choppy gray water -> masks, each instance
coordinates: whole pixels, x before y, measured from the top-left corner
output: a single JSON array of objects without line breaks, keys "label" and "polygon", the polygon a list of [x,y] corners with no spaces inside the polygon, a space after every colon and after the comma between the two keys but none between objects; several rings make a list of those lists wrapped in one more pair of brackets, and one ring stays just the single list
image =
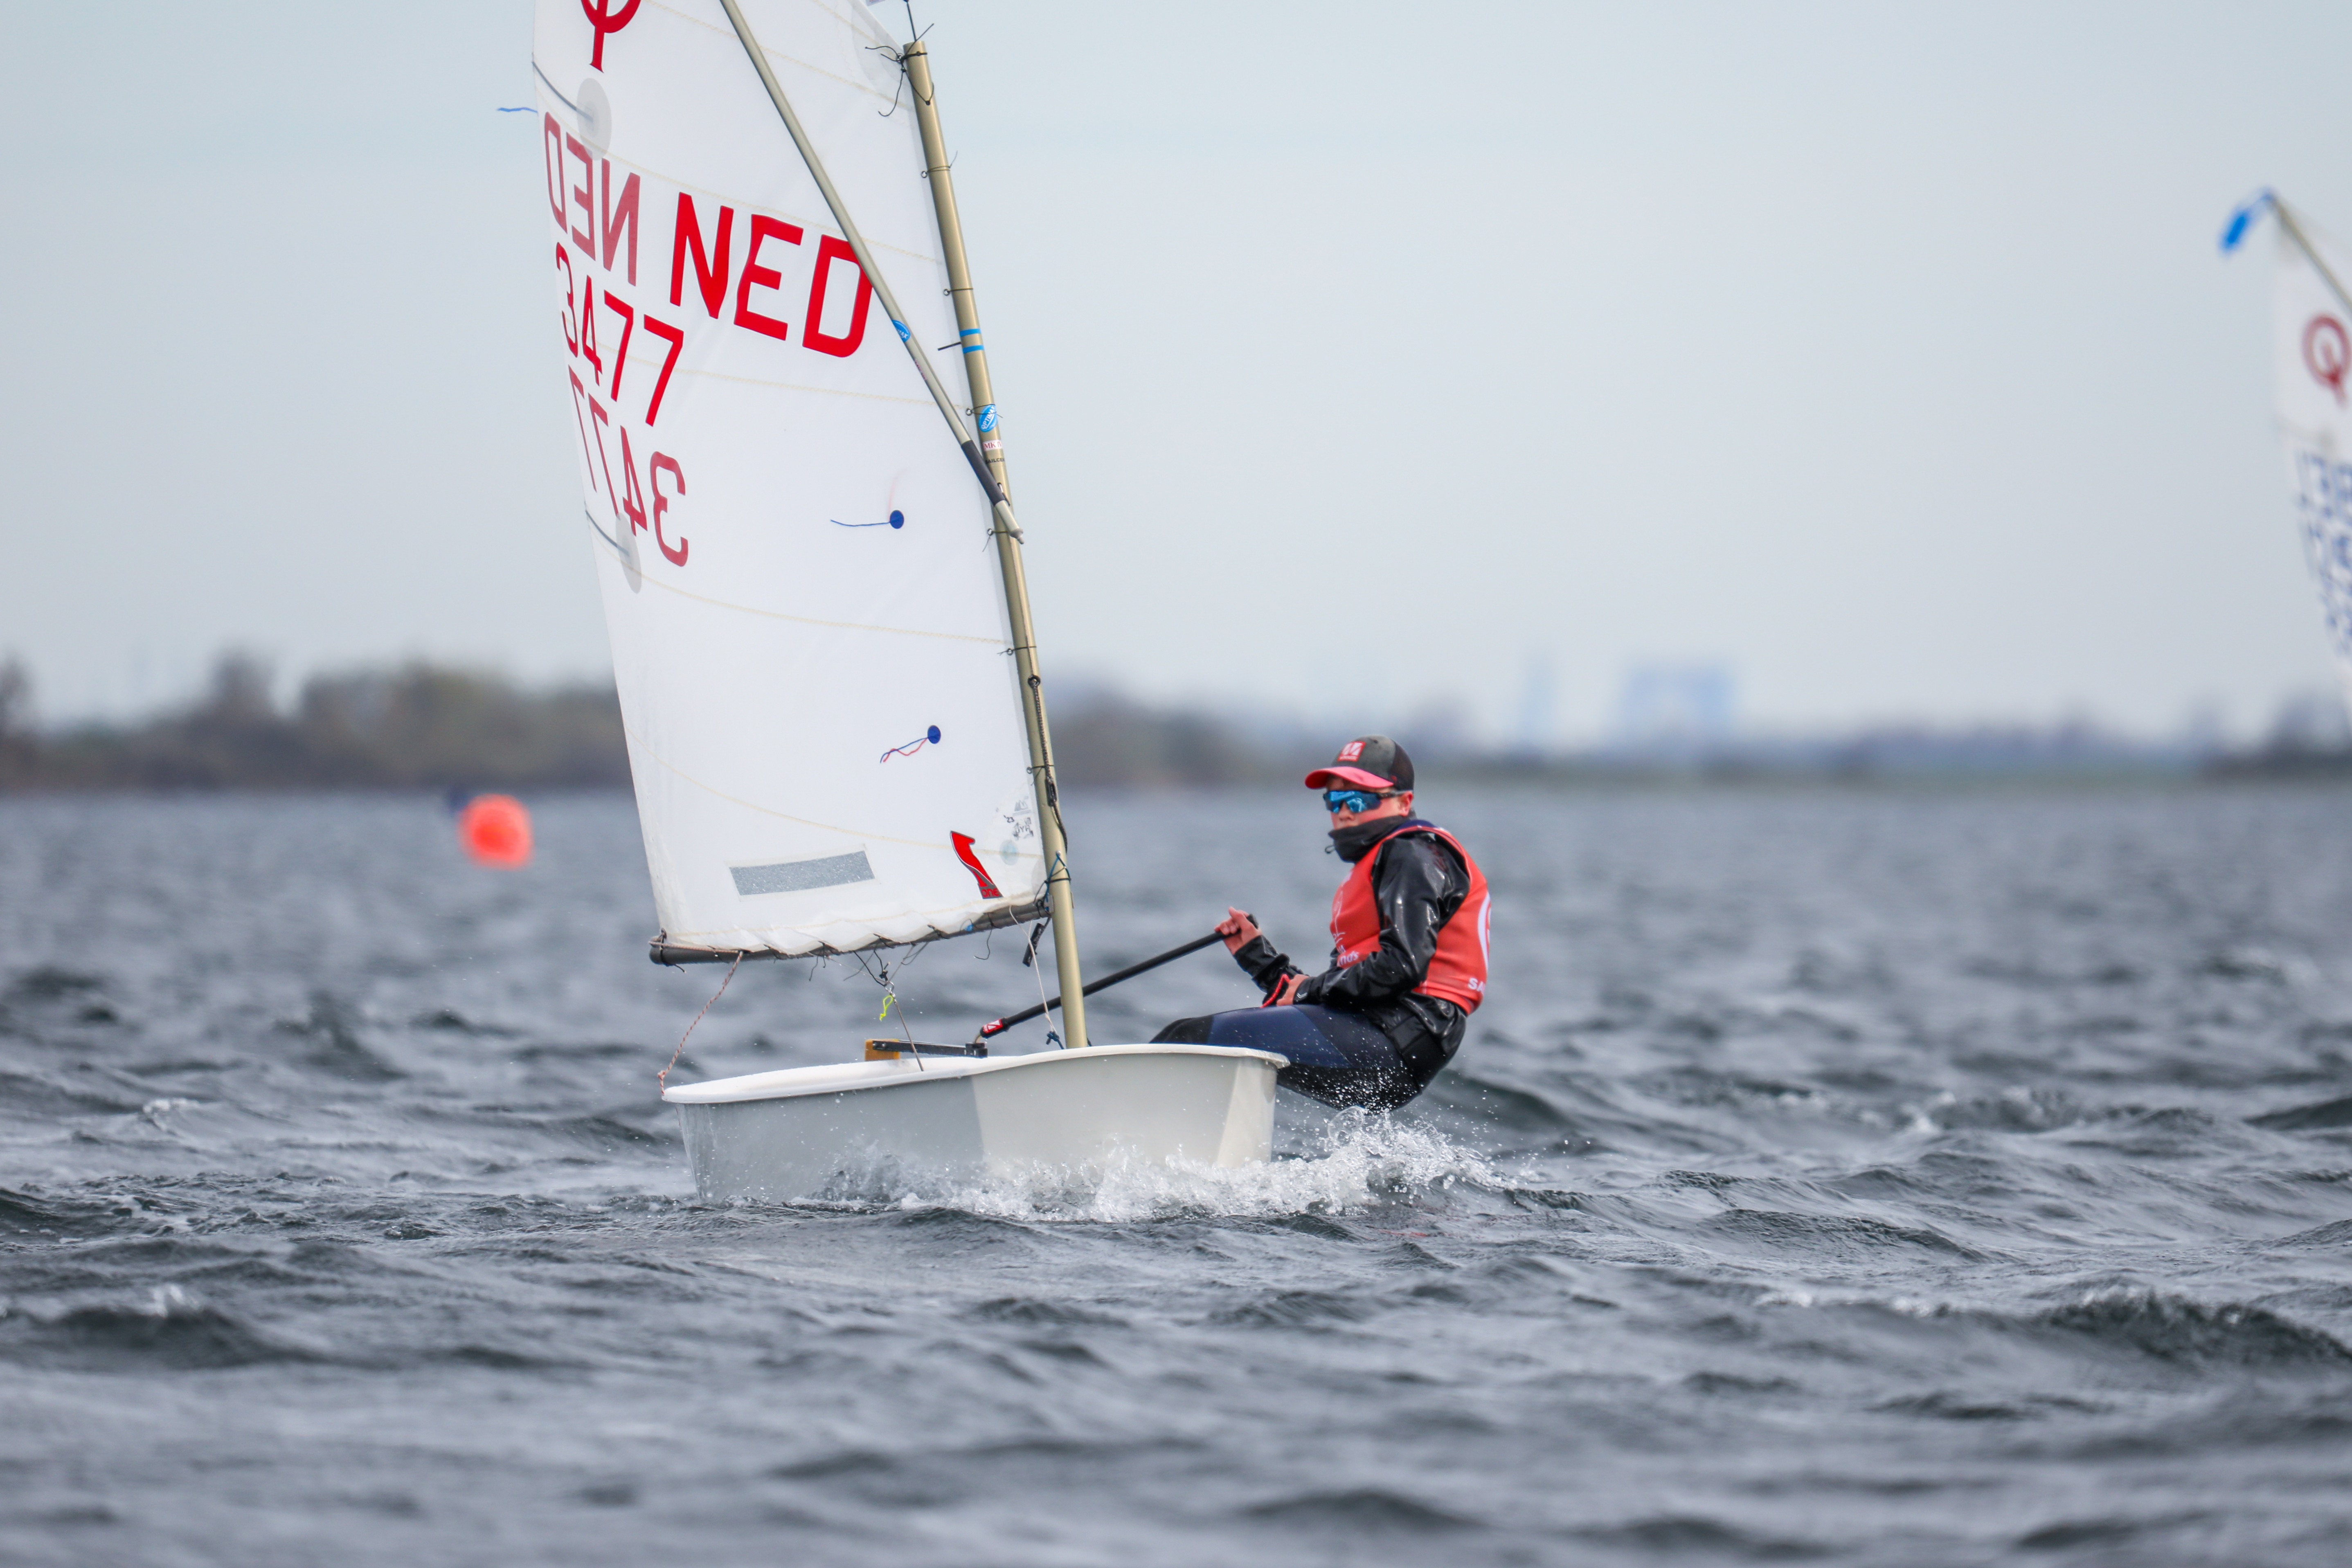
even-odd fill
[{"label": "choppy gray water", "polygon": [[[1479,850],[1496,893],[1495,991],[1454,1071],[1391,1123],[1351,1121],[1286,1098],[1276,1164],[1239,1177],[1151,1171],[822,1208],[698,1207],[651,1079],[717,974],[655,971],[634,814],[619,798],[542,803],[539,865],[513,875],[464,866],[432,802],[337,799],[0,802],[0,1558],[48,1563],[2341,1563],[2352,1511],[2352,795],[2188,789],[2173,795],[1444,796],[1424,803]],[[1093,963],[1127,961],[1205,928],[1232,899],[1310,953],[1335,875],[1311,802],[1283,795],[1079,805],[1074,818]],[[747,967],[693,1039],[688,1078],[839,1058],[874,1018],[876,986],[843,965]],[[929,1030],[965,1029],[1035,994],[1012,937],[931,948],[901,982]],[[1222,956],[1206,952],[1099,1002],[1097,1037],[1144,1037],[1162,1018],[1252,999]]]}]

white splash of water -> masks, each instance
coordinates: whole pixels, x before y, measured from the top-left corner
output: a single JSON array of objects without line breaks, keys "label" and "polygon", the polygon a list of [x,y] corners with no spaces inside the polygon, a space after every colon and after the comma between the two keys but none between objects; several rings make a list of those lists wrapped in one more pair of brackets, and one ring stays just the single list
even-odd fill
[{"label": "white splash of water", "polygon": [[1097,1167],[1034,1166],[972,1183],[909,1183],[896,1201],[901,1208],[950,1207],[993,1217],[1031,1221],[1118,1223],[1186,1217],[1258,1217],[1339,1213],[1463,1184],[1500,1187],[1506,1182],[1481,1158],[1428,1126],[1399,1122],[1389,1117],[1353,1112],[1332,1118],[1305,1154],[1228,1168],[1185,1161],[1153,1162],[1118,1152]]}]

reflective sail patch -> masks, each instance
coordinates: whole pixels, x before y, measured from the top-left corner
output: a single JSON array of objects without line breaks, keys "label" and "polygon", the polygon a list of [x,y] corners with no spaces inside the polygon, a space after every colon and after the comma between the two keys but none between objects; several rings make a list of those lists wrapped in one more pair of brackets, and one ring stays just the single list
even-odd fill
[{"label": "reflective sail patch", "polygon": [[844,855],[789,862],[729,868],[739,895],[745,896],[806,890],[873,880],[875,875],[863,850]]}]

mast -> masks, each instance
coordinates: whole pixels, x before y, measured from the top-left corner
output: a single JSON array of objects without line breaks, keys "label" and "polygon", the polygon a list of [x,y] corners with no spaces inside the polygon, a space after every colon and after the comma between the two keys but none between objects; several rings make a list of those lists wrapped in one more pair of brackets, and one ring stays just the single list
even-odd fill
[{"label": "mast", "polygon": [[[1077,1047],[1087,1044],[1084,999],[1065,841],[1019,535],[999,523],[996,536],[1026,721],[1043,848],[1048,868],[1047,888],[1066,1046]],[[937,104],[925,47],[919,37],[901,52],[917,113],[959,332],[961,353],[983,458],[1001,492],[1009,488],[1002,437]]]},{"label": "mast", "polygon": [[946,263],[965,367],[982,451],[996,482],[1009,493],[1009,483],[987,358],[967,260],[926,48],[919,37],[903,50],[902,58],[914,100]]},{"label": "mast", "polygon": [[[1001,479],[1001,443],[992,461],[984,456],[921,347],[914,342],[888,285],[784,93],[736,0],[720,0],[723,10],[837,225],[991,502],[1035,794],[1059,982],[1064,998],[1063,1032],[1066,1048],[1084,1047],[1087,1039],[1066,854],[1021,551],[1022,533]],[[936,177],[932,187],[952,282],[961,276],[954,302],[960,329],[977,326],[950,186]],[[918,89],[917,100],[927,159],[944,175],[931,94]],[[985,433],[994,435],[993,405],[980,405],[986,412]],[[929,84],[927,61],[921,65],[923,83]],[[963,355],[968,363],[985,353]],[[913,47],[921,61],[919,40]]]}]

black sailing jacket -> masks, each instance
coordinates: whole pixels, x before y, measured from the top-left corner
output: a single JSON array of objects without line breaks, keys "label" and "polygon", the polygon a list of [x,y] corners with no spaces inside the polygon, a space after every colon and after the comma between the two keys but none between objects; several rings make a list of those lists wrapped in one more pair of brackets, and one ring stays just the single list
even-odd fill
[{"label": "black sailing jacket", "polygon": [[[1421,833],[1392,840],[1393,831],[1419,819],[1401,816],[1391,820],[1368,852],[1375,855],[1374,894],[1381,928],[1379,950],[1357,964],[1328,969],[1304,981],[1292,1000],[1360,1014],[1402,1047],[1423,1036],[1435,1037],[1449,1056],[1463,1035],[1467,1016],[1449,1000],[1412,993],[1427,975],[1441,927],[1460,910],[1470,888],[1467,872],[1455,852],[1442,840]],[[1263,993],[1270,993],[1286,976],[1302,972],[1262,936],[1238,949],[1234,958]]]}]

